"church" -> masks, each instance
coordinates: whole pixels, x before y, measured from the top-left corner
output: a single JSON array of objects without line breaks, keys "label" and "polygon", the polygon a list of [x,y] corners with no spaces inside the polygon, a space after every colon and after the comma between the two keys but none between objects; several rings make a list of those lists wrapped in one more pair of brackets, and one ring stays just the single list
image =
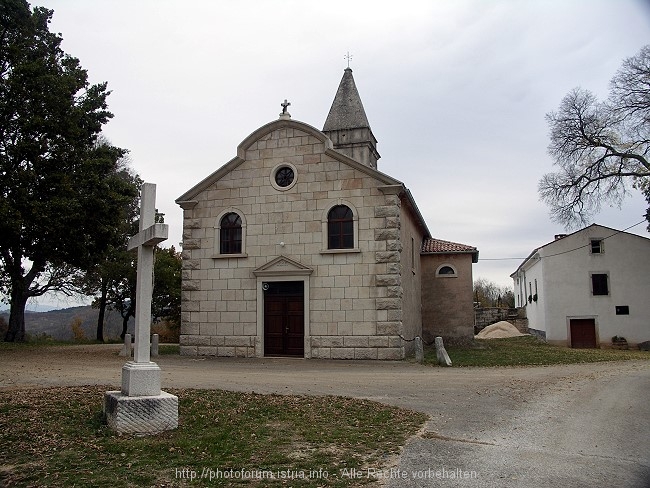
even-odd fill
[{"label": "church", "polygon": [[479,260],[476,247],[433,238],[411,192],[400,181],[377,170],[380,155],[350,68],[346,68],[322,130],[291,118],[286,100],[279,118],[255,130],[238,145],[236,156],[175,200],[183,210],[181,354],[246,357],[290,356],[303,358],[400,360],[413,352],[415,336],[430,342],[436,336],[459,341],[473,338],[472,264]]}]

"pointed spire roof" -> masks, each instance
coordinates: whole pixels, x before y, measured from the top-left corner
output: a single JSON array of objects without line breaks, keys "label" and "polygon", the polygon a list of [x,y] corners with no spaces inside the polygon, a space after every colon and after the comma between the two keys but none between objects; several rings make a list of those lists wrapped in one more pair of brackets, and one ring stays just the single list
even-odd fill
[{"label": "pointed spire roof", "polygon": [[332,131],[345,129],[362,128],[370,128],[369,123],[353,78],[352,71],[348,66],[345,70],[324,126],[323,131]]}]

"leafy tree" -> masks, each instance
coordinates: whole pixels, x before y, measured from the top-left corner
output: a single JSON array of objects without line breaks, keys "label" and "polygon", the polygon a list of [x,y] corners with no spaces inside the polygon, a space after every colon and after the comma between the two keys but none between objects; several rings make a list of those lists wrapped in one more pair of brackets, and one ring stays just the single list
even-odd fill
[{"label": "leafy tree", "polygon": [[25,337],[24,309],[28,298],[52,291],[72,292],[76,286],[80,271],[90,269],[108,246],[125,208],[135,195],[136,189],[128,182],[118,176],[118,161],[126,151],[107,144],[97,144],[102,125],[113,115],[107,110],[106,98],[109,94],[106,83],[91,85],[78,60],[62,52],[60,35],[48,32],[53,11],[38,7],[31,9],[25,0],[3,0],[0,4],[0,269],[2,293],[9,296],[11,308],[6,341],[22,341]]},{"label": "leafy tree", "polygon": [[107,305],[119,312],[122,319],[122,331],[120,336],[123,340],[127,331],[128,321],[130,317],[135,317],[137,273],[137,252],[124,250],[117,252],[115,258],[111,272],[114,273],[115,278],[111,280],[111,285],[108,289],[107,298]]},{"label": "leafy tree", "polygon": [[[586,224],[591,216],[599,211],[603,202],[620,206],[630,187],[640,189],[650,204],[650,188],[648,182],[650,175],[650,162],[648,158],[650,149],[650,45],[642,48],[636,56],[626,59],[611,81],[609,98],[601,103],[591,92],[577,87],[564,97],[557,112],[552,112],[546,115],[550,130],[549,152],[559,169],[556,173],[547,174],[539,181],[539,191],[541,198],[550,208],[552,219],[568,228]],[[650,208],[645,218],[650,222]]]},{"label": "leafy tree", "polygon": [[[111,246],[105,255],[103,260],[83,277],[83,291],[89,295],[96,295],[91,305],[99,310],[96,331],[96,338],[99,342],[104,340],[103,330],[106,309],[112,307],[121,312],[119,304],[121,303],[122,289],[129,286],[133,280],[133,291],[135,287],[135,274],[131,278],[134,257],[132,253]],[[130,290],[123,296],[131,297]],[[128,314],[126,320],[128,321]]]},{"label": "leafy tree", "polygon": [[[155,247],[154,274],[154,286],[152,296],[152,320],[166,319],[172,326],[180,327],[181,264],[181,256],[173,246],[168,249]],[[123,320],[121,338],[126,334],[129,318],[135,316],[137,272],[137,252],[124,250],[112,254],[113,260],[108,268],[113,275],[110,281],[111,285],[107,293],[107,306],[119,312]]]},{"label": "leafy tree", "polygon": [[[89,273],[85,277],[86,289],[89,294],[99,293],[92,304],[100,309],[100,316],[98,321],[98,340],[104,340],[99,335],[103,328],[102,309],[111,308],[119,312],[122,318],[122,326],[121,339],[126,335],[129,318],[135,316],[137,275],[137,251],[126,250],[128,238],[138,232],[139,220],[127,219],[124,226],[128,231],[123,234],[123,244],[117,248],[113,247],[104,255],[104,260]],[[174,248],[164,249],[155,247],[154,284],[152,299],[152,318],[156,320],[165,318],[174,326],[180,327],[181,258]],[[130,215],[135,215],[139,207],[139,199],[134,199]],[[156,212],[155,223],[164,223],[164,214]],[[141,185],[139,178],[137,184]]]},{"label": "leafy tree", "polygon": [[155,251],[154,274],[154,286],[152,300],[152,314],[154,320],[165,319],[176,328],[180,327],[181,301],[181,264],[182,266],[181,254],[175,250],[174,245],[169,248],[160,248],[156,247]]},{"label": "leafy tree", "polygon": [[[127,252],[126,248],[129,237],[137,233],[137,218],[139,202],[139,195],[136,195],[124,210],[123,219],[115,229],[113,240],[102,255],[101,261],[86,272],[81,282],[81,290],[84,295],[95,295],[92,305],[99,310],[96,331],[96,339],[102,343],[104,339],[103,330],[106,309],[116,302],[109,299],[119,297],[120,283],[129,284],[129,280],[123,281],[126,276],[132,274],[133,260],[133,253]],[[139,177],[131,174],[125,167],[119,172],[119,176],[125,179],[139,189],[142,183]],[[125,166],[128,161],[123,158],[122,162]],[[126,319],[128,323],[128,314]]]}]

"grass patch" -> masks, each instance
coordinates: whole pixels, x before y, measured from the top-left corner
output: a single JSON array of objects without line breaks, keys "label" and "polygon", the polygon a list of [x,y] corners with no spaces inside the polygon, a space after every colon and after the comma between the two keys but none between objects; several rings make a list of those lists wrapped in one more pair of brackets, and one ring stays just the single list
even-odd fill
[{"label": "grass patch", "polygon": [[[359,486],[371,480],[342,477],[344,468],[382,467],[387,456],[397,453],[406,440],[416,432],[426,419],[426,415],[373,402],[337,397],[317,397],[250,394],[211,390],[168,390],[179,397],[179,429],[151,437],[117,435],[102,423],[101,406],[103,392],[110,388],[92,386],[0,391],[0,486],[103,486],[124,487],[147,486],[236,486],[251,484],[258,487]],[[276,479],[244,480],[230,479],[187,479],[193,470],[199,478],[204,470],[261,470],[281,476],[281,471],[303,472],[306,479]],[[327,471],[328,476],[309,479],[310,472]]]},{"label": "grass patch", "polygon": [[5,342],[0,340],[0,350],[5,350],[33,348],[38,347],[62,346],[73,345],[79,345],[79,343],[68,342],[64,341],[60,341],[49,338],[49,337],[45,339],[41,338],[36,338],[30,337],[27,341],[21,342]]},{"label": "grass patch", "polygon": [[180,355],[180,346],[177,344],[159,344],[159,355]]},{"label": "grass patch", "polygon": [[[31,340],[23,342],[6,342],[0,341],[0,350],[16,350],[40,347],[61,346],[101,345],[114,345],[123,344],[123,341],[115,340],[102,342],[94,340],[90,340],[82,342],[58,341],[50,339],[48,340]],[[180,346],[177,344],[167,344],[163,343],[159,345],[159,355],[180,355]]]},{"label": "grass patch", "polygon": [[[510,338],[482,340],[475,340],[477,347],[457,347],[451,346],[446,348],[454,366],[479,366],[483,367],[504,366],[526,366],[581,363],[626,360],[643,359],[650,360],[650,353],[644,351],[604,349],[574,349],[551,345],[533,336],[523,336]],[[425,363],[437,365],[435,348],[426,348],[425,353]]]}]

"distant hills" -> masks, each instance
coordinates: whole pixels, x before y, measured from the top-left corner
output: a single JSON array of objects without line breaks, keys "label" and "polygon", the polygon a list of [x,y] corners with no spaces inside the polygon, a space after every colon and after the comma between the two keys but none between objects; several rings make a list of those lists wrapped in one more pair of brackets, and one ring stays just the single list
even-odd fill
[{"label": "distant hills", "polygon": [[[89,306],[81,306],[42,312],[26,311],[25,318],[26,333],[33,336],[45,334],[56,340],[69,341],[73,340],[72,324],[77,318],[81,320],[81,326],[87,339],[95,339],[99,311]],[[104,340],[119,339],[122,329],[122,319],[119,313],[115,311],[107,310],[105,315]],[[134,319],[130,317],[127,332],[133,334],[134,328]],[[9,310],[2,310],[0,316],[8,322],[9,318]]]}]

